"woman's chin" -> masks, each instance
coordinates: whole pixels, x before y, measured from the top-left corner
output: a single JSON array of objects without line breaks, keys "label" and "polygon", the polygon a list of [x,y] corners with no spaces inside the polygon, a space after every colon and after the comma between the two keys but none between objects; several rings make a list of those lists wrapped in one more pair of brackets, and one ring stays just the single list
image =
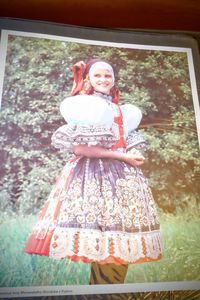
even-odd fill
[{"label": "woman's chin", "polygon": [[102,88],[94,90],[99,93],[105,94],[109,95],[110,92],[111,91],[105,88]]}]

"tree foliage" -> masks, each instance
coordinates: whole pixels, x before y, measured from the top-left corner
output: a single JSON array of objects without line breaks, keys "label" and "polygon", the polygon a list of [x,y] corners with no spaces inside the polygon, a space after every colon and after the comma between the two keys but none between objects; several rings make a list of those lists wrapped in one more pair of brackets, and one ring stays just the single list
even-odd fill
[{"label": "tree foliage", "polygon": [[105,46],[97,46],[78,43],[74,43],[30,37],[9,36],[3,89],[2,106],[0,117],[1,136],[0,141],[3,147],[0,151],[1,159],[1,205],[4,212],[35,213],[45,201],[51,187],[62,167],[68,159],[68,153],[60,153],[51,146],[51,135],[64,122],[59,112],[59,105],[62,100],[69,95],[72,84],[71,66],[80,59],[86,61],[90,58],[102,58],[111,62],[116,71],[116,80],[121,92],[121,103],[134,103],[143,110],[143,120],[140,128],[149,142],[149,149],[147,153],[147,162],[143,168],[149,178],[157,203],[165,211],[174,212],[178,209],[188,209],[190,203],[196,204],[198,200],[199,188],[198,183],[200,166],[197,135],[186,52],[180,52],[116,48]]}]

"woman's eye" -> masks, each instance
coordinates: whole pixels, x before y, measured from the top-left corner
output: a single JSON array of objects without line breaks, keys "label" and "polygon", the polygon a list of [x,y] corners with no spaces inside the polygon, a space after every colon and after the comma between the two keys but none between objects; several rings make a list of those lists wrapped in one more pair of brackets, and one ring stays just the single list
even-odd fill
[{"label": "woman's eye", "polygon": [[102,75],[102,74],[97,73],[93,75],[95,78],[103,78],[110,79],[112,76],[109,74]]}]

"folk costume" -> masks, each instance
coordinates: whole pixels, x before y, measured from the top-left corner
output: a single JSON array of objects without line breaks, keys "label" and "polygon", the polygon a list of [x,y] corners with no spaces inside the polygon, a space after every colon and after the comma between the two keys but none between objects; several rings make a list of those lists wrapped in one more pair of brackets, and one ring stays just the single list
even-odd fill
[{"label": "folk costume", "polygon": [[[139,167],[134,167],[122,161],[110,159],[89,158],[72,154],[72,158],[65,166],[51,192],[49,197],[42,210],[38,221],[25,247],[24,251],[30,254],[35,254],[49,256],[56,259],[68,258],[74,261],[82,261],[86,263],[92,263],[92,272],[91,283],[106,283],[106,278],[111,276],[101,275],[103,268],[120,266],[124,269],[122,279],[111,280],[107,283],[119,283],[123,281],[129,264],[160,260],[162,253],[162,244],[160,234],[160,228],[154,200],[146,178]],[[136,151],[146,146],[145,138],[136,131],[142,116],[140,109],[133,105],[127,104],[119,106],[119,90],[114,86],[111,90],[110,95],[103,94],[93,91],[87,79],[87,75],[99,62],[95,62],[88,69],[82,61],[73,66],[74,83],[70,97],[64,100],[60,107],[61,113],[67,123],[56,130],[52,137],[52,141],[55,147],[67,151],[73,152],[73,146],[83,144],[90,146],[97,145],[116,151]],[[114,79],[114,73],[111,66],[103,66],[108,68]],[[96,280],[97,274],[105,278],[101,281]],[[97,268],[102,265],[102,269]]]}]

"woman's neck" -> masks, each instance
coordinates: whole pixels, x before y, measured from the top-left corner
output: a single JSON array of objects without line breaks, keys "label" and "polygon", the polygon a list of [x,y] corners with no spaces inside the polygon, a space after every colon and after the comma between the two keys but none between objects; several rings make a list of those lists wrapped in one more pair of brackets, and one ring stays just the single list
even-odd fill
[{"label": "woman's neck", "polygon": [[94,96],[98,96],[102,98],[110,101],[111,103],[112,101],[112,96],[107,94],[95,91],[93,93]]}]

